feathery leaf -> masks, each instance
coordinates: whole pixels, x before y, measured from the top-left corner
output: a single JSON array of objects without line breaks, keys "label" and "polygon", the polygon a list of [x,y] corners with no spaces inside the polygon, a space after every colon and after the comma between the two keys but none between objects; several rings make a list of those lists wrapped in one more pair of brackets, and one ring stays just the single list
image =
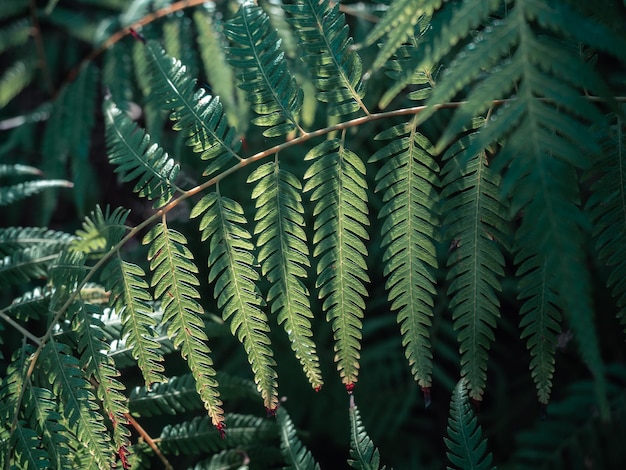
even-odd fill
[{"label": "feathery leaf", "polygon": [[285,470],[320,470],[319,464],[314,459],[311,453],[302,443],[298,437],[295,427],[288,413],[283,406],[277,411],[277,422],[280,429],[281,448],[281,452],[286,461],[289,466],[285,467]]},{"label": "feathery leaf", "polygon": [[358,470],[385,470],[385,466],[380,467],[380,453],[370,438],[362,422],[359,411],[354,402],[354,396],[350,394],[350,405],[349,409],[350,425],[350,458],[348,462],[351,467]]}]

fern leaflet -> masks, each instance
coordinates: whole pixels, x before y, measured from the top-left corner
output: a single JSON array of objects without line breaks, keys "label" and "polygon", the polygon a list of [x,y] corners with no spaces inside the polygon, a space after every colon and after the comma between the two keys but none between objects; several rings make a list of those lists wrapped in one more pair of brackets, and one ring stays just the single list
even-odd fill
[{"label": "fern leaflet", "polygon": [[248,182],[258,182],[251,195],[256,201],[257,212],[256,216],[257,224],[255,231],[260,248],[258,259],[262,267],[262,274],[273,284],[268,293],[268,300],[271,304],[271,312],[278,314],[278,323],[283,323],[296,356],[300,361],[313,388],[319,389],[323,383],[315,346],[311,338],[312,334],[310,320],[313,316],[308,298],[308,290],[300,279],[307,275],[306,268],[310,266],[309,255],[304,228],[303,208],[300,193],[302,187],[296,176],[279,167],[278,160],[261,166],[249,176]]},{"label": "fern leaflet", "polygon": [[302,443],[298,437],[295,427],[288,413],[283,406],[277,411],[277,421],[280,429],[281,449],[282,454],[289,466],[284,470],[320,470],[319,464],[314,459],[311,453]]},{"label": "fern leaflet", "polygon": [[357,380],[359,367],[361,331],[365,305],[363,298],[368,295],[364,283],[369,282],[366,263],[367,249],[362,239],[369,239],[365,226],[369,225],[365,173],[365,166],[358,156],[346,148],[344,140],[332,139],[319,144],[306,155],[305,160],[315,160],[305,173],[306,184],[304,191],[312,191],[311,201],[316,202],[314,210],[314,256],[319,257],[316,285],[319,289],[319,296],[324,299],[322,307],[327,313],[327,321],[332,321],[335,343],[335,360],[344,384],[350,391]]},{"label": "fern leaflet", "polygon": [[350,405],[349,409],[350,421],[350,458],[348,462],[351,467],[358,470],[385,470],[385,466],[380,467],[380,455],[379,450],[375,447],[366,430],[362,422],[359,411],[354,402],[354,396],[350,394]]},{"label": "fern leaflet", "polygon": [[252,250],[251,235],[242,226],[246,221],[242,208],[237,202],[215,193],[210,193],[201,199],[191,212],[191,218],[204,214],[200,222],[203,240],[209,240],[209,282],[215,282],[214,295],[222,312],[223,319],[231,321],[231,331],[244,346],[254,374],[254,378],[267,410],[273,413],[278,404],[277,375],[274,369],[275,363],[268,334],[270,330],[266,316],[261,309],[263,302],[257,283],[260,274],[254,269],[255,260]]}]

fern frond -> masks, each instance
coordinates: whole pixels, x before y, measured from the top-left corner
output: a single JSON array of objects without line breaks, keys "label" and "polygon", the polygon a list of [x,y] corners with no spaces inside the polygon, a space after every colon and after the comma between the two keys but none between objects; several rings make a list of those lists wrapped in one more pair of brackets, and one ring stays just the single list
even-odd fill
[{"label": "fern frond", "polygon": [[194,90],[197,81],[189,76],[184,65],[179,61],[166,55],[157,43],[149,42],[146,47],[150,74],[154,81],[152,93],[159,98],[161,106],[168,111],[173,110],[169,118],[176,122],[173,128],[183,131],[188,138],[186,142],[196,153],[200,153],[202,159],[212,161],[204,172],[204,176],[211,176],[218,172],[234,159],[241,160],[237,153],[242,143],[236,139],[235,130],[229,126],[219,98],[208,95],[204,89]]},{"label": "fern frond", "polygon": [[478,470],[495,468],[492,464],[492,453],[487,453],[487,440],[482,438],[482,431],[472,410],[468,397],[468,392],[465,379],[461,379],[454,389],[451,400],[447,431],[448,437],[444,437],[445,444],[449,451],[446,455],[451,463],[460,469],[474,469]]},{"label": "fern frond", "polygon": [[45,246],[50,247],[50,252],[57,252],[66,247],[73,241],[75,237],[64,232],[51,230],[45,228],[33,227],[11,227],[7,228],[0,228],[0,255],[9,255],[13,253],[27,248],[30,246]]},{"label": "fern frond", "polygon": [[228,441],[222,439],[219,432],[213,427],[211,422],[206,418],[197,417],[192,420],[176,425],[164,427],[159,438],[160,447],[164,452],[173,453],[193,454],[199,452],[216,452],[232,446],[244,447],[251,445],[257,445],[265,440],[276,437],[277,427],[275,422],[266,419],[248,415],[226,414],[226,422],[228,433]]},{"label": "fern frond", "polygon": [[35,469],[39,468],[43,469],[50,468],[50,462],[48,454],[45,450],[40,447],[40,438],[36,431],[27,427],[25,421],[19,420],[12,433],[10,446],[15,454],[15,461],[19,466],[19,468],[30,469]]},{"label": "fern frond", "polygon": [[215,378],[216,374],[207,344],[208,339],[203,329],[204,324],[200,316],[204,311],[197,300],[200,296],[195,286],[199,285],[196,275],[198,270],[193,261],[193,256],[187,247],[187,239],[177,231],[168,228],[163,222],[154,226],[144,238],[142,243],[150,245],[148,255],[153,276],[151,283],[155,290],[155,298],[161,301],[161,307],[164,312],[162,323],[168,324],[168,334],[172,339],[175,347],[180,348],[182,357],[186,360],[196,381],[196,388],[212,421],[215,426],[223,426],[223,412]]},{"label": "fern frond", "polygon": [[25,293],[21,296],[14,299],[11,304],[2,310],[6,314],[16,319],[25,321],[29,319],[36,319],[44,317],[49,313],[49,307],[51,290],[46,288],[36,288],[33,290]]},{"label": "fern frond", "polygon": [[385,470],[386,466],[380,467],[380,453],[370,438],[362,422],[359,411],[354,402],[354,395],[350,395],[350,405],[349,409],[350,425],[350,458],[348,462],[351,467],[358,470]]},{"label": "fern frond", "polygon": [[44,173],[39,169],[31,166],[19,164],[0,164],[0,177],[3,177],[17,175],[31,175],[40,176]]},{"label": "fern frond", "polygon": [[298,437],[295,427],[288,413],[283,406],[277,411],[277,422],[280,429],[281,448],[281,452],[288,465],[285,470],[320,470],[319,464],[314,459],[311,453],[302,443]]},{"label": "fern frond", "polygon": [[54,396],[50,390],[43,388],[29,386],[26,391],[24,401],[24,414],[30,425],[37,433],[41,440],[40,444],[46,452],[50,461],[50,468],[72,468],[71,454],[73,450],[70,446],[69,432],[61,422],[63,418],[58,411],[56,401]]},{"label": "fern frond", "polygon": [[303,93],[288,69],[284,53],[281,48],[281,41],[271,26],[268,15],[261,8],[250,1],[246,1],[241,6],[236,15],[226,23],[225,35],[236,44],[229,51],[228,63],[240,70],[238,86],[245,91],[252,110],[259,115],[251,121],[255,125],[268,128],[262,132],[265,137],[276,137],[284,135],[295,129],[304,134],[304,130],[299,126],[297,118],[303,102]]},{"label": "fern frond", "polygon": [[17,284],[27,282],[38,279],[46,279],[49,267],[58,255],[58,251],[55,247],[43,246],[33,246],[6,256],[0,259],[0,284],[4,290],[12,284]]},{"label": "fern frond", "polygon": [[316,348],[312,338],[311,323],[309,319],[313,317],[308,298],[308,290],[300,279],[307,276],[306,268],[310,266],[309,255],[304,228],[303,208],[300,193],[302,187],[300,181],[291,173],[280,167],[279,162],[275,161],[261,166],[248,177],[248,183],[257,182],[251,197],[256,200],[257,212],[255,218],[257,222],[255,233],[258,237],[259,252],[257,260],[261,263],[262,273],[272,284],[268,294],[268,300],[273,314],[277,314],[279,324],[283,323],[290,340],[292,348],[300,362],[312,387],[319,390],[323,383]]},{"label": "fern frond", "polygon": [[401,327],[402,341],[414,378],[421,387],[431,387],[432,355],[430,351],[429,329],[434,306],[435,282],[433,270],[437,268],[436,247],[438,220],[438,166],[432,156],[432,144],[417,131],[416,122],[414,118],[411,122],[395,126],[377,135],[377,140],[392,140],[387,145],[373,155],[370,161],[385,161],[376,176],[376,191],[384,191],[383,199],[384,205],[378,216],[385,219],[382,228],[382,245],[386,247],[383,259],[385,264],[384,273],[388,277],[386,287],[393,310],[398,311],[397,320]]},{"label": "fern frond", "polygon": [[192,218],[204,214],[200,222],[203,241],[209,240],[209,282],[214,284],[214,294],[225,321],[230,319],[231,331],[244,346],[253,371],[258,390],[262,394],[265,406],[270,411],[275,410],[278,404],[277,375],[274,369],[275,363],[268,334],[270,330],[266,316],[261,309],[263,302],[257,283],[259,275],[254,266],[256,261],[252,252],[253,246],[250,240],[251,236],[243,226],[246,222],[242,207],[236,202],[216,193],[209,193],[196,204],[191,213]]},{"label": "fern frond", "polygon": [[157,382],[163,382],[167,379],[162,373],[164,369],[162,363],[164,359],[159,349],[161,345],[155,340],[156,334],[154,328],[158,322],[149,314],[153,311],[149,303],[152,299],[148,289],[148,285],[144,279],[145,273],[140,267],[115,257],[107,265],[102,274],[104,284],[111,292],[111,306],[121,315],[123,326],[123,335],[131,348],[133,356],[137,361],[147,386]]},{"label": "fern frond", "polygon": [[365,172],[365,166],[358,156],[346,148],[344,140],[334,139],[321,143],[307,153],[305,160],[315,160],[305,173],[305,192],[312,191],[311,201],[316,202],[314,210],[314,256],[318,257],[316,286],[319,290],[319,295],[324,301],[322,307],[327,313],[327,320],[332,323],[335,342],[335,360],[343,382],[350,390],[357,381],[359,366],[361,331],[367,292],[364,283],[369,282],[366,263],[367,249],[362,240],[370,238],[364,226],[369,226]]},{"label": "fern frond", "polygon": [[63,415],[68,419],[69,425],[76,430],[76,436],[83,446],[93,457],[98,467],[103,470],[110,468],[114,453],[109,436],[104,425],[93,395],[90,390],[90,385],[79,367],[79,361],[71,355],[68,346],[57,343],[53,339],[44,347],[41,357],[37,364],[43,374],[53,388],[53,392],[63,403]]},{"label": "fern frond", "polygon": [[118,42],[104,53],[102,69],[102,82],[113,100],[121,110],[129,110],[129,102],[132,98],[132,74],[131,49],[125,42]]},{"label": "fern frond", "polygon": [[72,322],[72,330],[77,334],[79,358],[81,369],[85,371],[86,377],[95,379],[97,386],[97,397],[101,401],[103,409],[111,421],[113,429],[113,441],[116,449],[127,448],[130,444],[129,438],[130,434],[129,430],[124,426],[127,421],[125,415],[128,411],[127,399],[123,393],[125,386],[117,379],[121,374],[117,369],[112,358],[107,354],[110,349],[103,331],[103,322],[98,318],[99,308],[82,303],[77,310]]},{"label": "fern frond", "polygon": [[108,206],[103,213],[101,206],[97,206],[90,215],[86,217],[81,229],[76,231],[77,238],[71,244],[71,249],[85,253],[99,252],[108,250],[120,241],[126,230],[125,221],[129,214],[128,210],[121,208],[116,208],[112,212]]},{"label": "fern frond", "polygon": [[197,463],[192,470],[246,470],[248,467],[247,463],[248,461],[248,456],[243,454],[239,449],[228,449],[215,454],[210,459]]},{"label": "fern frond", "polygon": [[329,111],[331,115],[340,116],[351,114],[361,109],[366,114],[370,114],[362,100],[365,94],[365,89],[362,79],[362,67],[361,60],[353,47],[353,39],[350,37],[344,14],[340,12],[338,3],[331,4],[328,0],[317,1],[313,0],[300,0],[293,4],[283,5],[284,10],[291,14],[289,20],[300,39],[300,43],[306,52],[304,59],[308,64],[315,85],[318,90],[317,97],[319,101],[329,103]]},{"label": "fern frond", "polygon": [[152,143],[149,135],[135,125],[133,121],[113,103],[110,99],[106,99],[103,105],[106,127],[106,137],[109,162],[116,167],[115,172],[121,174],[122,181],[126,182],[138,179],[133,191],[150,200],[157,199],[154,203],[155,208],[160,207],[168,203],[176,191],[182,192],[175,182],[180,169],[179,164],[172,159],[158,144]]},{"label": "fern frond", "polygon": [[7,49],[26,43],[30,36],[32,25],[31,20],[27,18],[21,18],[11,23],[7,24],[0,29],[0,53],[4,53]]},{"label": "fern frond", "polygon": [[0,187],[0,206],[5,206],[21,200],[50,188],[73,188],[73,183],[65,180],[55,179],[47,179],[45,180],[33,180],[9,186],[4,186]]},{"label": "fern frond", "polygon": [[459,141],[442,156],[446,163],[442,171],[443,224],[447,229],[445,238],[451,247],[447,263],[450,268],[447,275],[449,281],[448,294],[451,298],[449,305],[460,345],[461,359],[461,374],[465,379],[464,385],[472,399],[480,400],[486,384],[486,373],[490,344],[494,339],[493,330],[496,326],[500,304],[496,294],[501,291],[500,279],[504,274],[504,257],[499,246],[507,243],[506,230],[507,210],[499,195],[500,177],[489,168],[485,152],[467,154],[473,135]]},{"label": "fern frond", "polygon": [[596,249],[602,262],[611,267],[607,283],[620,309],[618,315],[626,329],[626,277],[626,247],[623,242],[626,235],[626,124],[621,116],[617,116],[614,123],[608,129],[601,143],[603,148],[600,159],[590,172],[589,177],[596,177],[595,172],[600,171],[602,176],[592,184],[592,192],[586,207],[594,222],[593,236],[595,240]]},{"label": "fern frond", "polygon": [[24,89],[29,85],[33,77],[34,67],[32,60],[18,60],[6,69],[0,79],[0,109],[4,107]]}]

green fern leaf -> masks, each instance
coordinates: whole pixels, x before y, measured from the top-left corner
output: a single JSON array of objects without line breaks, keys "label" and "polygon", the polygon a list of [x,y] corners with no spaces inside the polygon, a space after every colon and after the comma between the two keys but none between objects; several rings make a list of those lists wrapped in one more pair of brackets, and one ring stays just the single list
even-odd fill
[{"label": "green fern leaf", "polygon": [[102,69],[102,82],[111,96],[111,99],[123,110],[129,110],[129,101],[132,97],[132,74],[131,49],[129,45],[123,42],[118,42],[104,53]]},{"label": "green fern leaf", "polygon": [[209,459],[198,463],[194,466],[194,470],[247,470],[249,467],[247,463],[248,461],[248,456],[244,454],[238,449],[228,449],[215,454]]},{"label": "green fern leaf", "polygon": [[271,27],[268,15],[259,7],[250,1],[242,4],[237,14],[226,23],[225,35],[236,44],[229,51],[228,63],[242,71],[238,76],[240,88],[244,90],[253,111],[259,115],[251,121],[255,125],[268,128],[262,134],[267,137],[275,137],[284,135],[295,129],[304,134],[304,130],[298,124],[297,117],[303,102],[303,93],[288,69],[284,53],[281,48],[281,41]]},{"label": "green fern leaf", "polygon": [[261,264],[262,273],[272,284],[268,296],[272,313],[277,314],[278,322],[283,323],[290,340],[292,348],[300,362],[311,385],[317,390],[323,383],[315,344],[311,339],[312,333],[310,320],[313,316],[308,298],[308,290],[300,279],[307,276],[306,268],[310,266],[308,250],[304,225],[303,209],[300,193],[302,187],[298,179],[292,174],[280,167],[277,161],[260,166],[249,176],[248,183],[257,182],[251,197],[256,200],[257,213],[255,218],[257,222],[255,233],[258,237],[259,252],[258,259]]},{"label": "green fern leaf", "polygon": [[40,438],[37,432],[27,427],[25,421],[19,420],[13,431],[10,445],[15,453],[15,460],[19,467],[25,469],[34,469],[39,468],[43,469],[50,468],[50,462],[49,457],[46,451],[40,447]]},{"label": "green fern leaf", "polygon": [[0,164],[0,177],[12,176],[17,175],[31,175],[40,176],[43,174],[42,171],[37,168],[31,166],[19,164]]},{"label": "green fern leaf", "polygon": [[154,274],[151,284],[155,289],[155,297],[161,301],[161,307],[164,312],[162,323],[168,324],[168,335],[172,338],[175,347],[180,348],[182,356],[187,362],[196,382],[196,388],[214,425],[220,428],[223,426],[223,412],[215,378],[216,374],[207,344],[208,339],[203,329],[204,324],[200,316],[204,311],[197,300],[200,296],[195,287],[200,284],[195,274],[199,271],[193,262],[193,256],[186,246],[187,240],[182,234],[170,229],[163,223],[155,226],[143,239],[143,243],[150,245],[148,256],[151,262],[150,267]]},{"label": "green fern leaf", "polygon": [[0,206],[5,206],[21,200],[50,188],[73,188],[73,183],[65,180],[49,179],[28,181],[9,186],[4,186],[0,187]]},{"label": "green fern leaf", "polygon": [[53,261],[57,258],[59,250],[49,246],[33,246],[20,251],[17,251],[11,255],[7,255],[0,259],[0,283],[2,290],[8,289],[11,284],[17,284],[27,282],[38,279],[45,279],[48,274],[48,270]]},{"label": "green fern leaf", "polygon": [[49,307],[51,290],[46,288],[36,288],[31,291],[25,293],[21,296],[14,299],[11,304],[1,311],[13,318],[24,321],[31,319],[38,319],[47,316],[49,312]]},{"label": "green fern leaf", "polygon": [[615,124],[610,127],[602,142],[603,151],[601,158],[591,171],[589,176],[595,178],[595,171],[602,171],[601,176],[592,186],[593,192],[587,203],[587,210],[590,214],[594,222],[593,234],[597,251],[602,262],[611,267],[610,273],[607,284],[612,290],[612,294],[620,308],[618,315],[626,330],[626,285],[623,281],[626,276],[626,247],[623,242],[626,233],[626,125],[622,117],[618,115],[615,119]]},{"label": "green fern leaf", "polygon": [[237,153],[241,145],[240,141],[236,139],[235,130],[229,126],[221,104],[219,98],[211,96],[202,88],[194,92],[196,81],[189,76],[181,62],[166,55],[157,43],[149,42],[146,48],[149,65],[150,76],[154,79],[152,94],[159,99],[160,105],[169,111],[174,110],[169,118],[176,122],[174,128],[185,132],[188,138],[186,142],[195,152],[200,153],[202,159],[212,161],[204,172],[204,176],[211,176],[219,171],[234,159],[241,160]]},{"label": "green fern leaf", "polygon": [[283,406],[277,411],[277,422],[280,429],[281,448],[281,452],[288,465],[284,470],[320,470],[319,464],[314,459],[311,453],[302,443],[298,437],[295,427],[288,413]]},{"label": "green fern leaf", "polygon": [[445,237],[451,247],[447,263],[450,268],[446,277],[451,281],[448,291],[455,329],[458,333],[461,355],[461,374],[465,379],[465,385],[471,398],[480,401],[486,384],[486,373],[490,343],[494,338],[493,330],[496,326],[496,319],[500,316],[497,292],[501,291],[500,277],[504,275],[504,257],[498,245],[506,242],[506,209],[499,196],[499,176],[489,168],[485,151],[474,155],[466,153],[473,137],[471,135],[459,141],[447,151],[443,157],[446,163],[442,171],[442,192],[444,220],[443,225],[448,228]]},{"label": "green fern leaf", "polygon": [[386,466],[380,467],[380,453],[370,438],[362,422],[359,411],[354,402],[354,396],[350,394],[350,405],[349,409],[350,423],[350,458],[348,462],[351,467],[358,470],[385,470]]},{"label": "green fern leaf", "polygon": [[18,60],[10,66],[6,68],[2,76],[0,76],[0,109],[4,107],[24,89],[29,85],[33,77],[34,67],[33,60]]},{"label": "green fern leaf", "polygon": [[414,120],[408,123],[395,126],[376,136],[379,140],[392,140],[385,147],[374,154],[369,161],[385,161],[376,176],[376,191],[384,191],[383,200],[385,204],[378,216],[385,219],[382,227],[383,237],[382,243],[386,248],[383,259],[385,263],[384,274],[388,276],[386,284],[392,308],[398,312],[397,322],[401,325],[402,341],[414,378],[421,387],[431,387],[432,355],[430,351],[429,329],[434,306],[435,282],[433,270],[437,268],[436,247],[438,220],[437,165],[432,156],[432,146],[424,136],[418,133]]},{"label": "green fern leaf", "polygon": [[449,469],[453,468],[482,470],[495,468],[492,464],[492,453],[486,454],[487,448],[487,441],[482,438],[482,431],[472,410],[468,398],[468,391],[465,380],[461,379],[455,388],[451,400],[447,431],[448,437],[444,437],[445,444],[449,451],[446,456],[455,467],[446,467]]},{"label": "green fern leaf", "polygon": [[37,433],[41,440],[41,444],[45,450],[50,460],[50,468],[72,468],[70,440],[68,437],[68,431],[61,423],[62,418],[57,409],[55,398],[51,391],[47,389],[29,386],[26,391],[24,401],[24,414],[30,425]]},{"label": "green fern leaf", "polygon": [[166,152],[156,144],[152,143],[150,137],[137,127],[125,112],[120,111],[111,100],[107,99],[103,104],[106,126],[106,136],[109,160],[116,167],[115,171],[121,174],[123,182],[139,179],[133,190],[141,196],[151,200],[155,198],[154,208],[159,207],[169,203],[175,191],[183,192],[175,183],[180,167]]},{"label": "green fern leaf", "polygon": [[83,223],[83,228],[76,231],[77,238],[71,244],[71,249],[85,253],[102,252],[109,250],[113,247],[120,241],[126,230],[125,221],[128,216],[129,211],[122,208],[117,208],[111,211],[109,207],[103,212],[100,206],[96,206],[90,215],[86,217]]},{"label": "green fern leaf", "polygon": [[332,323],[335,342],[335,360],[343,382],[350,391],[357,379],[359,366],[361,331],[365,305],[363,298],[368,295],[364,283],[369,282],[366,262],[367,250],[362,240],[370,238],[364,227],[369,225],[365,173],[365,166],[358,156],[346,148],[344,140],[334,139],[323,142],[307,153],[305,160],[315,160],[305,173],[306,184],[304,191],[312,191],[311,201],[316,202],[314,213],[314,256],[319,257],[316,285],[319,289],[319,296],[324,299],[322,307],[327,313],[327,320]]},{"label": "green fern leaf", "polygon": [[102,274],[104,284],[111,292],[111,306],[121,315],[123,326],[123,335],[131,348],[133,356],[137,361],[147,386],[157,382],[165,382],[166,378],[162,373],[164,369],[162,364],[163,358],[159,350],[160,344],[155,340],[156,334],[154,330],[156,323],[155,319],[150,315],[153,309],[150,305],[151,297],[148,291],[148,285],[144,279],[145,273],[140,267],[115,257],[107,265]]},{"label": "green fern leaf", "polygon": [[49,247],[51,252],[57,252],[66,247],[76,238],[64,232],[49,230],[45,228],[31,227],[10,227],[5,229],[0,228],[0,255],[9,255],[13,253],[27,248],[30,246],[44,246]]},{"label": "green fern leaf", "polygon": [[328,1],[300,0],[282,7],[292,15],[289,19],[300,39],[301,46],[306,52],[304,59],[308,64],[315,85],[318,90],[317,99],[330,104],[330,115],[341,116],[353,113],[360,109],[367,114],[370,114],[362,100],[365,92],[362,76],[362,66],[360,58],[354,49],[352,39],[349,34],[344,14],[339,12],[339,3],[332,4]]},{"label": "green fern leaf", "polygon": [[257,283],[259,275],[254,266],[256,261],[252,252],[253,246],[250,240],[251,236],[242,226],[246,221],[241,206],[236,202],[216,193],[210,193],[200,200],[191,213],[192,218],[204,214],[200,222],[203,240],[209,240],[209,283],[215,282],[214,294],[225,321],[230,319],[232,332],[244,346],[254,374],[255,381],[264,401],[265,407],[271,412],[276,409],[278,404],[277,377],[270,340],[267,334],[270,330],[266,316],[260,309],[263,303]]},{"label": "green fern leaf", "polygon": [[104,425],[93,395],[90,390],[90,385],[79,367],[79,361],[71,355],[68,347],[50,340],[43,350],[40,361],[37,363],[45,377],[53,387],[53,393],[63,402],[63,414],[67,418],[69,426],[76,430],[76,436],[85,448],[92,455],[99,469],[110,469],[114,453],[109,436]]},{"label": "green fern leaf", "polygon": [[3,26],[0,30],[0,54],[10,48],[21,45],[27,42],[31,35],[32,24],[30,18],[22,18]]}]

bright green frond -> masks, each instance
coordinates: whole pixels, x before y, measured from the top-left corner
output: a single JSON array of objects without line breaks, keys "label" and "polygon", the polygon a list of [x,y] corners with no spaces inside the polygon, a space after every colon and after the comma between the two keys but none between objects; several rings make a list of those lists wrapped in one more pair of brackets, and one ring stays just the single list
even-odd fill
[{"label": "bright green frond", "polygon": [[5,206],[21,200],[50,188],[72,188],[74,183],[64,180],[49,179],[51,180],[33,180],[9,186],[0,186],[0,206]]},{"label": "bright green frond", "polygon": [[15,460],[21,469],[43,469],[50,468],[50,458],[46,450],[42,449],[40,445],[40,436],[36,431],[28,427],[24,421],[20,420],[15,427],[11,436],[10,446],[15,454]]},{"label": "bright green frond", "polygon": [[250,1],[246,1],[241,6],[238,12],[226,25],[226,36],[236,45],[229,49],[229,63],[240,70],[238,77],[240,88],[245,91],[252,110],[259,116],[250,121],[255,125],[268,128],[262,134],[267,137],[275,137],[284,135],[296,129],[303,132],[296,119],[303,103],[303,93],[288,68],[281,45],[281,41],[272,27],[268,16],[264,10]]},{"label": "bright green frond", "polygon": [[358,470],[385,470],[385,466],[380,467],[380,454],[368,434],[362,422],[359,411],[354,402],[354,396],[350,394],[350,405],[349,409],[350,425],[350,457],[347,461],[351,467]]},{"label": "bright green frond", "polygon": [[602,171],[601,176],[592,186],[593,192],[587,203],[587,209],[594,221],[594,229],[593,233],[596,249],[599,254],[601,261],[611,268],[608,280],[608,284],[620,310],[619,315],[622,323],[626,329],[626,259],[626,246],[623,242],[626,236],[626,125],[622,117],[618,116],[610,127],[607,135],[603,136],[602,144],[603,150],[602,157],[592,169],[589,178],[596,178],[596,171]]},{"label": "bright green frond", "polygon": [[111,211],[109,207],[103,212],[100,206],[96,206],[90,215],[86,217],[81,229],[76,231],[77,239],[73,240],[71,244],[71,249],[88,253],[105,251],[113,247],[120,241],[126,230],[125,222],[128,215],[129,211],[122,208],[117,208]]},{"label": "bright green frond", "polygon": [[4,107],[24,89],[29,85],[33,77],[35,68],[34,60],[30,59],[17,61],[10,66],[6,68],[0,77],[0,109]]},{"label": "bright green frond", "polygon": [[453,391],[450,408],[447,431],[448,437],[444,437],[445,444],[449,451],[447,455],[450,463],[455,466],[446,468],[471,469],[481,470],[494,468],[492,464],[492,453],[487,453],[487,440],[482,438],[482,431],[472,410],[468,397],[468,391],[465,380],[461,379]]},{"label": "bright green frond", "polygon": [[42,368],[41,372],[53,387],[53,393],[62,403],[63,414],[67,419],[70,427],[74,427],[77,438],[93,457],[97,465],[101,470],[110,469],[114,451],[108,434],[94,397],[90,390],[91,386],[79,367],[79,361],[70,352],[66,346],[51,340],[44,348],[38,366]]},{"label": "bright green frond", "polygon": [[311,453],[302,443],[298,437],[295,427],[288,413],[283,406],[277,411],[277,422],[280,429],[281,452],[288,465],[284,470],[320,470],[319,464],[314,459]]},{"label": "bright green frond", "polygon": [[268,300],[273,314],[277,314],[278,322],[283,323],[296,356],[300,361],[306,375],[313,388],[319,389],[323,383],[315,345],[311,338],[312,334],[310,320],[313,316],[310,305],[308,290],[301,279],[307,276],[307,269],[310,265],[309,254],[304,227],[303,207],[300,194],[302,187],[300,181],[292,174],[280,167],[279,162],[275,161],[261,166],[249,176],[248,182],[257,182],[252,194],[257,207],[255,233],[258,237],[259,252],[258,260],[261,264],[262,273],[272,285],[268,293]]},{"label": "bright green frond", "polygon": [[151,142],[150,136],[137,126],[126,113],[121,110],[108,98],[104,103],[103,110],[105,116],[108,157],[111,164],[115,166],[115,172],[121,174],[121,180],[125,182],[138,180],[133,190],[141,196],[151,200],[156,199],[154,206],[159,207],[164,205],[171,200],[175,191],[183,192],[175,183],[180,168],[178,164],[157,144]]},{"label": "bright green frond", "polygon": [[149,293],[144,271],[138,266],[115,257],[107,265],[102,274],[102,278],[106,287],[111,291],[111,306],[121,315],[123,327],[123,336],[128,344],[132,349],[132,353],[142,373],[147,386],[157,382],[167,381],[162,373],[164,369],[162,363],[164,359],[159,349],[160,345],[155,339],[156,335],[155,328],[157,322],[150,314],[153,310],[150,304],[152,299]]},{"label": "bright green frond", "polygon": [[346,148],[344,140],[334,139],[319,144],[306,155],[305,160],[313,160],[305,175],[306,183],[304,191],[311,192],[311,201],[315,202],[314,214],[314,256],[318,257],[316,285],[319,289],[319,298],[324,299],[322,307],[327,313],[327,320],[332,323],[335,342],[335,360],[344,384],[350,389],[357,380],[359,367],[361,331],[367,292],[364,283],[369,282],[366,262],[367,250],[363,240],[369,238],[365,227],[369,225],[365,173],[365,165],[357,155]]},{"label": "bright green frond", "polygon": [[148,70],[153,80],[151,93],[158,98],[159,106],[168,111],[173,111],[169,118],[175,122],[174,128],[185,133],[187,137],[186,143],[205,160],[212,161],[204,172],[204,176],[212,176],[234,160],[239,158],[238,153],[241,143],[236,137],[235,130],[229,126],[219,98],[213,97],[201,88],[196,91],[196,80],[191,78],[185,66],[178,60],[167,55],[157,43],[149,42],[146,47],[149,65]]},{"label": "bright green frond", "polygon": [[472,399],[480,400],[485,387],[488,356],[487,352],[494,337],[493,333],[499,313],[500,302],[497,295],[501,290],[500,278],[504,275],[504,258],[500,246],[507,243],[507,210],[499,195],[500,177],[489,168],[486,153],[467,154],[472,135],[459,141],[448,150],[443,157],[446,163],[442,171],[443,224],[446,228],[445,241],[450,247],[447,264],[450,268],[446,277],[450,282],[448,292],[454,327],[458,334],[461,356],[461,374],[465,379],[465,385]]},{"label": "bright green frond", "polygon": [[376,176],[376,191],[384,191],[383,199],[384,205],[379,214],[385,220],[382,227],[383,238],[382,243],[386,248],[383,259],[385,263],[384,272],[388,277],[386,284],[392,308],[398,312],[397,320],[401,327],[402,341],[414,378],[421,387],[431,387],[432,355],[430,348],[429,329],[434,306],[435,282],[433,270],[437,268],[436,247],[438,221],[438,166],[432,156],[432,144],[418,132],[414,120],[407,123],[395,126],[378,135],[377,139],[391,141],[374,155],[371,160],[385,162]]},{"label": "bright green frond", "polygon": [[203,242],[208,240],[209,248],[209,282],[214,285],[214,296],[225,320],[229,320],[231,324],[231,331],[243,345],[253,370],[255,382],[264,400],[265,407],[272,412],[276,409],[278,404],[277,377],[271,344],[268,334],[270,330],[266,315],[261,309],[263,302],[258,285],[259,275],[255,268],[256,261],[252,249],[251,236],[243,226],[246,222],[242,207],[237,202],[215,193],[208,193],[192,210],[191,217],[197,217],[204,214],[200,222]]},{"label": "bright green frond", "polygon": [[207,344],[208,339],[204,330],[204,323],[201,317],[203,310],[197,299],[201,298],[196,288],[200,284],[196,276],[198,270],[193,261],[193,256],[187,247],[187,240],[183,235],[162,223],[155,226],[143,239],[143,243],[150,245],[148,255],[153,276],[151,283],[155,290],[155,298],[160,301],[164,313],[162,322],[168,326],[168,333],[175,347],[180,349],[181,354],[186,361],[196,381],[196,388],[215,426],[221,426],[223,422],[223,412],[217,388],[216,374]]},{"label": "bright green frond", "polygon": [[329,0],[301,0],[282,7],[291,15],[289,19],[296,33],[300,38],[300,45],[306,52],[303,58],[308,64],[315,85],[318,90],[317,99],[328,104],[332,115],[341,116],[353,113],[360,109],[367,114],[369,113],[362,99],[366,93],[362,78],[362,67],[361,60],[353,47],[353,40],[349,33],[344,14],[340,12],[338,3],[331,4]]}]

